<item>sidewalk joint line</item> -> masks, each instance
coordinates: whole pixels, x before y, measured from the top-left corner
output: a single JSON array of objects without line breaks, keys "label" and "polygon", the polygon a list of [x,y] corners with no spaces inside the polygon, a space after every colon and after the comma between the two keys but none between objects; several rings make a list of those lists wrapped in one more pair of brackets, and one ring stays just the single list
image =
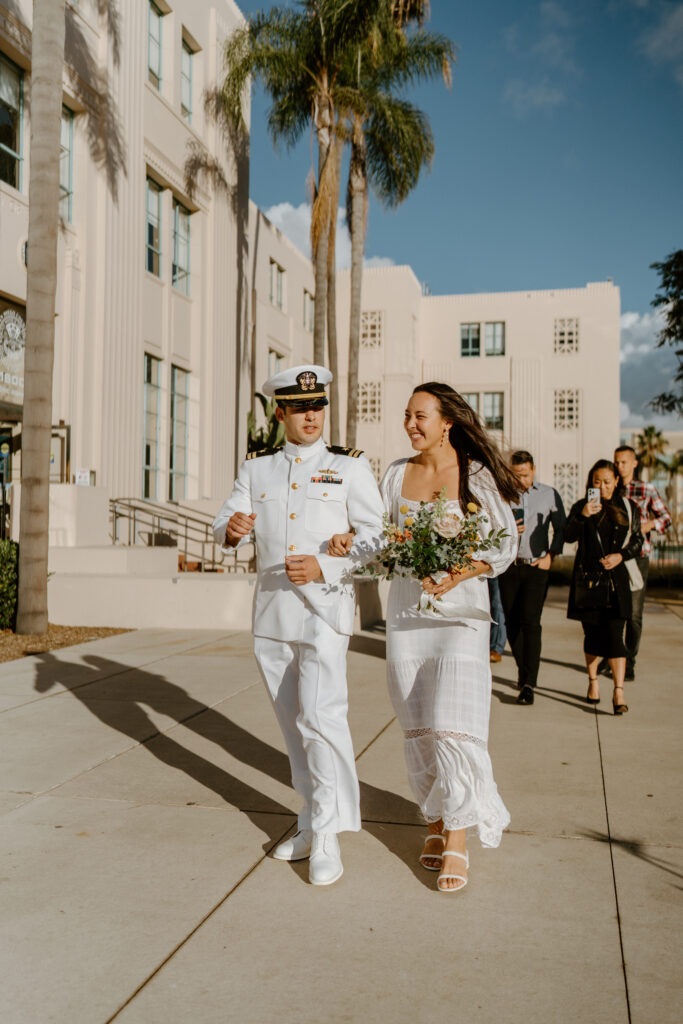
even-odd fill
[{"label": "sidewalk joint line", "polygon": [[393,716],[376,735],[373,739],[371,739],[355,758],[356,764],[367,751],[386,731],[396,720],[396,716]]},{"label": "sidewalk joint line", "polygon": [[595,713],[595,722],[603,791],[607,833],[614,892],[617,925],[623,973],[628,1024],[632,1024],[629,988],[624,947],[621,915],[616,877],[615,864],[606,788],[606,783],[599,725],[599,716]]},{"label": "sidewalk joint line", "polygon": [[150,982],[176,955],[214,914],[225,904],[230,897],[255,871],[267,858],[272,849],[290,832],[293,827],[290,823],[280,837],[274,841],[270,847],[263,854],[240,878],[235,884],[200,920],[190,931],[140,984],[133,992],[103,1024],[111,1024],[121,1013],[140,993]]}]

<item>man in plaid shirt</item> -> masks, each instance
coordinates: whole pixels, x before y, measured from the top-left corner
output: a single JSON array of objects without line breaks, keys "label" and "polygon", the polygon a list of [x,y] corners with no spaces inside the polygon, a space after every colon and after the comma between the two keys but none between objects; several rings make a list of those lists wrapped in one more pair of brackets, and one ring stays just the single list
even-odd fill
[{"label": "man in plaid shirt", "polygon": [[640,590],[632,592],[632,614],[626,625],[625,643],[628,654],[625,680],[633,680],[635,675],[635,662],[640,642],[644,601],[649,567],[649,557],[652,549],[651,538],[652,531],[662,534],[668,529],[672,522],[669,512],[656,489],[653,485],[634,478],[638,463],[636,452],[632,447],[623,445],[615,449],[614,460],[624,488],[624,494],[636,504],[640,513],[641,529],[645,541],[636,561],[643,577],[644,585]]}]

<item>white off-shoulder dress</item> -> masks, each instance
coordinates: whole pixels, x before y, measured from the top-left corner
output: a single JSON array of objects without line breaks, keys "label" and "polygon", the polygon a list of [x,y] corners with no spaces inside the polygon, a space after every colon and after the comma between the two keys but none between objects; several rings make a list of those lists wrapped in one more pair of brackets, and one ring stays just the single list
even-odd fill
[{"label": "white off-shoulder dress", "polygon": [[[510,818],[496,787],[487,746],[492,683],[489,658],[490,613],[486,575],[497,576],[513,562],[517,547],[517,529],[510,507],[501,497],[490,472],[478,462],[470,463],[470,490],[490,523],[483,531],[506,529],[508,536],[495,548],[479,556],[492,566],[490,573],[461,583],[446,595],[458,609],[457,616],[442,620],[414,613],[423,590],[418,580],[396,577],[391,582],[387,613],[387,675],[390,698],[404,733],[405,754],[410,784],[426,822],[444,821],[445,830],[476,829],[483,846],[497,847]],[[414,514],[420,503],[403,498],[403,480],[408,459],[402,459],[390,465],[380,485],[387,513],[402,528],[406,515]],[[452,501],[449,510],[459,512],[459,502]]]}]

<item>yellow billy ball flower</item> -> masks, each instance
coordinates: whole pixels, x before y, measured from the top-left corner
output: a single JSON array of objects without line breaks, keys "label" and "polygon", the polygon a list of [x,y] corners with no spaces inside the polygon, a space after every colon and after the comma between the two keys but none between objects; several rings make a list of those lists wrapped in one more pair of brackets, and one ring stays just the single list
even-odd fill
[{"label": "yellow billy ball flower", "polygon": [[404,525],[407,527],[411,527],[414,523],[414,519],[411,517],[406,517],[404,521]]},{"label": "yellow billy ball flower", "polygon": [[471,502],[467,504],[467,510],[472,513],[476,513],[478,510],[478,508],[476,504],[472,502]]},{"label": "yellow billy ball flower", "polygon": [[399,512],[404,515],[408,513],[409,511],[409,506],[405,504],[404,504],[399,507]]}]

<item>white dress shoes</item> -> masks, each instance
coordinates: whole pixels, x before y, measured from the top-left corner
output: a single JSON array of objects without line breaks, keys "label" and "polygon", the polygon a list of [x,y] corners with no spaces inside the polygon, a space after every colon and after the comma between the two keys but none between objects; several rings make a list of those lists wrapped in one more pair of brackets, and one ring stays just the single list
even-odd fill
[{"label": "white dress shoes", "polygon": [[280,843],[275,849],[272,855],[274,859],[286,861],[298,861],[308,858],[311,852],[311,846],[314,833],[309,830],[299,830],[296,834]]},{"label": "white dress shoes", "polygon": [[337,835],[333,833],[319,833],[314,833],[310,852],[309,873],[309,880],[311,884],[320,886],[329,885],[337,881],[343,873],[343,868]]}]

